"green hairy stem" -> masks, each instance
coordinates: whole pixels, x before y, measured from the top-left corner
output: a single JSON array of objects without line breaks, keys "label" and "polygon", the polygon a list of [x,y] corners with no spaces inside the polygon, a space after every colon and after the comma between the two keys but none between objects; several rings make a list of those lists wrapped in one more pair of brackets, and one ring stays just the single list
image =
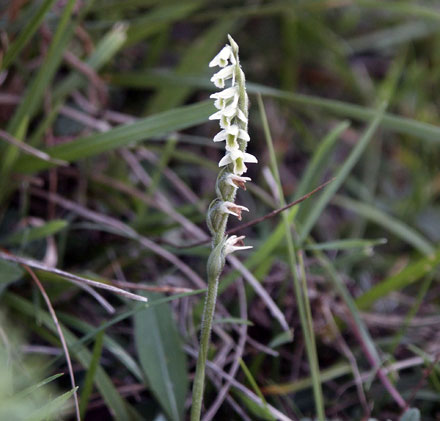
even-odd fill
[{"label": "green hairy stem", "polygon": [[[208,211],[207,223],[212,235],[212,251],[207,262],[208,285],[203,312],[200,341],[200,345],[193,388],[191,415],[191,421],[199,421],[201,415],[204,387],[206,363],[209,349],[213,318],[214,316],[219,279],[225,264],[225,257],[228,252],[226,248],[226,237],[225,233],[229,214],[221,210],[221,204],[225,202],[234,202],[237,188],[225,182],[226,178],[234,173],[234,163],[224,166],[219,173],[216,184],[217,197],[211,204]],[[239,63],[238,52],[238,45],[229,37],[230,45],[233,56],[233,68],[234,76],[238,94],[238,101],[237,106],[247,121],[242,120],[236,116],[231,119],[230,123],[247,132],[248,100],[245,85],[245,77]],[[237,140],[240,151],[245,152],[247,141],[238,138]]]}]

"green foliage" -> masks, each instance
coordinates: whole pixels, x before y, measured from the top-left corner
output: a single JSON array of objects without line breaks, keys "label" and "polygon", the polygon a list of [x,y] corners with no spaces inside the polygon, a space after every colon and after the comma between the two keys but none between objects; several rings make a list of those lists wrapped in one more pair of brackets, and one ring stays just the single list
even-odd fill
[{"label": "green foliage", "polygon": [[[178,333],[168,305],[164,304],[140,311],[134,316],[136,346],[138,357],[149,386],[171,420],[176,421],[182,420],[185,400],[188,390],[187,362],[181,346],[181,340]],[[148,293],[148,298],[153,301],[161,298],[159,294]]]},{"label": "green foliage", "polygon": [[[220,151],[212,141],[216,124],[206,122],[212,111],[209,61],[231,34],[239,43],[251,106],[249,116],[250,152],[259,158],[259,170],[248,169],[253,184],[236,198],[253,211],[243,222],[268,214],[282,203],[298,199],[326,180],[336,179],[308,200],[242,231],[254,248],[238,256],[246,269],[226,265],[219,288],[212,343],[208,350],[207,378],[205,408],[206,412],[224,387],[230,388],[213,419],[241,419],[240,409],[251,419],[313,419],[320,418],[367,419],[434,420],[438,410],[439,370],[435,357],[438,345],[440,238],[438,161],[440,136],[438,101],[440,58],[439,13],[433,2],[325,1],[205,2],[197,0],[117,0],[73,1],[8,1],[1,20],[0,129],[22,144],[0,136],[0,251],[36,260],[48,269],[36,271],[58,316],[72,359],[83,419],[185,420],[194,366],[208,250],[205,221],[207,206],[212,201]],[[68,378],[57,329],[27,271],[20,265],[0,259],[0,304],[9,321],[0,324],[0,419],[72,419],[72,389]],[[166,288],[144,305],[110,293],[80,288],[49,272],[53,265],[67,272],[134,291],[138,288]],[[237,296],[237,277],[260,284],[271,301],[263,299],[247,281],[245,301]],[[21,150],[23,142],[48,154],[51,160],[40,159]],[[281,330],[270,303],[286,318],[289,330]],[[258,114],[257,94],[263,96],[267,123]],[[291,279],[298,273],[301,300],[296,299]],[[392,387],[407,401],[408,409],[400,408]],[[242,349],[238,345],[247,326],[247,339]],[[227,377],[235,362],[237,373]]]}]

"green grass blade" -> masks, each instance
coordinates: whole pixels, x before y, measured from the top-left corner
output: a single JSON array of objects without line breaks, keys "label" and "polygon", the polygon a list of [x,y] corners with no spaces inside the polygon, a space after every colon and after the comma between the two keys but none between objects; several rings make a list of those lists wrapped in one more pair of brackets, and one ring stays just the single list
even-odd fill
[{"label": "green grass blade", "polygon": [[184,19],[191,13],[198,8],[199,8],[202,3],[201,1],[188,1],[170,5],[165,5],[161,4],[152,11],[144,16],[134,21],[131,25],[127,35],[126,45],[129,46],[139,42],[156,33],[165,29],[171,24],[176,21]]},{"label": "green grass blade", "polygon": [[13,396],[13,399],[21,399],[31,394],[38,389],[50,383],[58,378],[63,376],[65,374],[63,373],[59,373],[45,379],[38,383],[29,387],[18,393]]},{"label": "green grass blade", "polygon": [[100,332],[97,336],[93,349],[91,361],[86,374],[82,391],[80,398],[80,413],[81,419],[84,419],[92,391],[93,387],[94,379],[100,360],[102,352],[103,346],[103,342],[104,332]]},{"label": "green grass blade", "polygon": [[[229,19],[220,21],[206,31],[190,46],[175,70],[175,74],[184,75],[195,71],[193,69],[203,69],[207,68],[208,63],[215,54],[218,49],[218,44],[226,39],[226,36],[235,24],[235,20]],[[148,109],[148,113],[162,111],[181,105],[188,97],[192,93],[193,88],[189,86],[181,85],[179,86],[163,87],[158,91],[149,104]]]},{"label": "green grass blade", "polygon": [[[47,149],[52,157],[62,159],[71,162],[129,145],[155,137],[167,134],[175,130],[181,130],[205,122],[213,110],[213,105],[209,102],[204,102],[193,105],[185,106],[142,119],[133,123],[117,127],[107,132],[84,137],[71,142],[55,146]],[[51,167],[47,162],[35,159],[29,156],[21,157],[14,169],[19,172],[34,172]]]},{"label": "green grass blade", "polygon": [[411,245],[422,253],[429,255],[434,252],[434,248],[427,239],[413,229],[395,218],[392,217],[374,206],[341,196],[338,196],[333,199],[333,203],[352,211],[380,225]]},{"label": "green grass blade", "polygon": [[324,209],[338,189],[339,189],[346,179],[349,174],[356,164],[376,131],[383,117],[384,110],[386,105],[384,104],[380,107],[379,107],[374,118],[346,160],[341,166],[336,175],[336,180],[331,183],[323,192],[316,201],[312,209],[303,223],[299,232],[299,242],[302,243],[307,237]]},{"label": "green grass blade", "polygon": [[[305,171],[301,178],[299,185],[292,200],[298,199],[309,192],[318,184],[323,172],[325,168],[325,163],[343,132],[348,129],[350,125],[350,121],[343,121],[333,128],[324,138],[319,144],[310,161],[309,162]],[[297,218],[301,220],[300,214],[302,212],[300,208]]]},{"label": "green grass blade", "polygon": [[318,259],[320,263],[329,276],[329,279],[337,292],[345,303],[357,328],[365,344],[378,365],[381,366],[381,360],[373,340],[369,333],[367,328],[360,315],[359,310],[355,301],[346,286],[343,279],[342,279],[333,266],[330,260],[319,250],[315,250],[314,254]]},{"label": "green grass blade", "polygon": [[[109,61],[113,58],[122,47],[126,39],[127,26],[121,24],[116,25],[100,40],[88,59],[85,62],[89,67],[96,71],[98,71]],[[53,96],[53,101],[56,102],[62,101],[70,92],[80,88],[87,83],[87,79],[82,75],[76,72],[75,72],[54,87]]]},{"label": "green grass blade", "polygon": [[[314,335],[313,320],[311,314],[305,278],[305,271],[301,270],[301,281],[299,278],[297,268],[297,258],[289,218],[287,213],[283,211],[282,216],[284,227],[284,232],[287,244],[288,257],[288,261],[293,280],[293,285],[297,304],[299,312],[302,331],[305,341],[307,354],[313,381],[313,389],[317,414],[319,421],[324,421],[325,417],[324,401],[321,386],[319,366]],[[262,122],[271,162],[271,169],[277,184],[280,201],[280,207],[286,204],[283,191],[277,161],[263,102],[259,94],[258,103]],[[300,266],[303,270],[302,259],[299,255]]]},{"label": "green grass blade", "polygon": [[[316,107],[335,115],[362,121],[369,122],[375,117],[377,110],[367,107],[343,101],[324,98],[316,96],[293,93],[255,83],[248,82],[247,87],[248,93],[271,97],[287,101],[302,107],[307,106]],[[208,79],[203,80],[198,76],[182,76],[176,75],[170,72],[156,71],[137,73],[129,73],[110,76],[110,82],[124,86],[149,88],[154,87],[161,83],[165,86],[172,84],[176,86],[183,84],[211,91],[213,89],[211,84]],[[404,117],[402,117],[389,113],[385,113],[381,121],[381,127],[388,129],[396,133],[407,135],[436,143],[440,143],[440,127],[427,123]]]},{"label": "green grass blade", "polygon": [[[62,313],[58,313],[58,316],[61,321],[67,325],[77,330],[85,335],[76,343],[79,344],[86,344],[95,338],[95,344],[99,334],[104,333],[103,342],[106,349],[115,356],[140,383],[144,380],[139,366],[135,360],[123,346],[121,345],[114,339],[107,334],[105,334],[105,329],[101,327],[97,328],[75,317]],[[60,359],[58,357],[52,361],[50,365],[52,365]],[[76,344],[73,344],[71,349],[75,348]],[[131,313],[126,317],[126,318],[130,317]]]},{"label": "green grass blade", "polygon": [[379,299],[387,295],[393,291],[399,290],[417,281],[422,277],[428,274],[440,264],[440,250],[437,250],[433,255],[421,258],[407,266],[407,267],[400,272],[383,280],[383,281],[376,285],[359,297],[356,301],[357,306],[362,309],[367,309]]},{"label": "green grass blade", "polygon": [[327,242],[310,245],[306,245],[305,248],[307,250],[348,250],[360,248],[368,249],[378,245],[382,245],[387,243],[387,239],[383,238],[375,239],[370,239],[352,238],[350,239],[346,239]]},{"label": "green grass blade", "polygon": [[6,52],[3,59],[0,69],[1,70],[7,69],[14,61],[21,51],[27,44],[28,42],[33,36],[40,26],[44,19],[47,13],[55,2],[57,0],[45,0],[33,16],[31,20],[27,24],[25,28],[21,30],[19,35],[9,47]]},{"label": "green grass blade", "polygon": [[[95,373],[95,383],[103,398],[107,405],[114,414],[117,419],[126,420],[130,419],[127,410],[126,403],[114,386],[111,379],[106,373],[100,365]],[[92,360],[92,356],[88,349],[82,345],[77,347],[77,349],[72,349],[72,345],[77,342],[76,336],[63,326],[62,328],[63,332],[70,351],[83,367],[88,368]],[[31,318],[35,318],[34,306],[28,301],[12,293],[9,292],[4,295],[4,299],[10,307],[14,308],[19,312]],[[56,334],[57,332],[51,316],[46,311],[39,310],[41,322],[50,330]]]},{"label": "green grass blade", "polygon": [[67,227],[69,221],[63,220],[53,220],[48,222],[41,226],[37,227],[25,228],[12,234],[8,236],[4,239],[0,240],[0,244],[9,245],[19,245],[23,243],[27,243],[33,241],[46,238],[55,234]]},{"label": "green grass blade", "polygon": [[267,407],[267,402],[257,383],[252,374],[242,359],[240,358],[239,362],[240,366],[244,373],[249,383],[254,391],[261,400],[262,401],[264,406]]},{"label": "green grass blade", "polygon": [[31,417],[27,418],[28,421],[44,421],[48,419],[56,419],[58,414],[61,412],[66,401],[71,398],[76,389],[73,389],[69,391],[53,399],[52,399],[41,408],[34,412]]},{"label": "green grass blade", "polygon": [[[137,312],[134,317],[135,339],[137,354],[151,390],[171,420],[176,421],[183,420],[184,405],[189,385],[187,373],[187,365],[186,356],[183,350],[180,338],[171,313],[171,308],[165,304]],[[147,294],[151,301],[160,298],[160,294]]]},{"label": "green grass blade", "polygon": [[23,139],[17,136],[17,131],[24,118],[31,119],[35,114],[42,100],[44,93],[53,77],[61,62],[67,44],[73,34],[74,27],[74,23],[71,19],[76,0],[69,0],[64,9],[55,33],[51,41],[48,53],[37,74],[32,80],[31,84],[27,89],[25,95],[11,120],[8,125],[8,132],[23,141]]}]

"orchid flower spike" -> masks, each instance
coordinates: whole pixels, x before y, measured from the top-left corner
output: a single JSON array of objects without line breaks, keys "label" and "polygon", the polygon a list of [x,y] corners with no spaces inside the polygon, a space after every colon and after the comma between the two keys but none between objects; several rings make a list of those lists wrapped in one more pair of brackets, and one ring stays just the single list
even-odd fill
[{"label": "orchid flower spike", "polygon": [[[240,65],[238,53],[239,47],[229,35],[229,43],[221,49],[209,64],[210,67],[220,67],[219,71],[212,76],[211,81],[222,90],[209,96],[213,99],[217,111],[208,118],[212,120],[219,120],[221,131],[214,136],[213,142],[225,142],[225,154],[219,162],[219,167],[222,167],[216,187],[218,205],[213,207],[209,217],[209,226],[214,228],[212,233],[217,240],[214,245],[221,241],[225,234],[227,215],[234,215],[241,221],[243,211],[249,211],[246,207],[235,204],[236,191],[240,188],[246,191],[246,182],[251,179],[242,175],[248,170],[245,164],[258,162],[257,158],[246,151],[250,138],[248,131],[248,98],[246,90],[244,73]],[[231,246],[233,240],[242,241],[243,237],[230,237],[228,245]]]},{"label": "orchid flower spike", "polygon": [[211,61],[209,67],[221,67],[212,77],[211,82],[222,91],[210,95],[217,111],[208,118],[212,120],[219,120],[220,132],[213,138],[214,142],[225,142],[225,155],[219,162],[220,169],[215,188],[217,196],[210,204],[207,214],[207,224],[212,236],[212,249],[207,264],[208,286],[203,313],[203,317],[200,346],[193,389],[191,413],[191,420],[200,420],[203,397],[205,370],[217,294],[219,280],[225,264],[225,256],[236,251],[252,248],[243,244],[244,236],[233,235],[227,238],[226,229],[229,215],[234,215],[241,221],[243,211],[250,211],[247,207],[236,204],[235,199],[238,188],[246,189],[245,184],[251,178],[241,176],[248,170],[244,163],[258,163],[257,158],[246,151],[250,138],[248,131],[248,98],[246,90],[244,73],[240,65],[238,53],[239,47],[232,37],[228,36],[229,41]]}]

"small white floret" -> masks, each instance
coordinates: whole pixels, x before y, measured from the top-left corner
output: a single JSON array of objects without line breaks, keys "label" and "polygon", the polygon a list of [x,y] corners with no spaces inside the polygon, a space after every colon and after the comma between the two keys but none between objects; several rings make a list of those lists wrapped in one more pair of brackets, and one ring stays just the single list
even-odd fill
[{"label": "small white floret", "polygon": [[232,235],[226,239],[224,247],[224,254],[227,255],[236,251],[238,251],[252,248],[252,246],[245,246],[243,240],[246,237],[244,236],[237,237],[236,235]]},{"label": "small white floret", "polygon": [[228,61],[232,56],[233,58],[232,49],[230,45],[225,45],[227,46],[223,47],[221,51],[213,58],[209,64],[209,67],[213,67],[217,66],[224,67],[228,64]]}]

